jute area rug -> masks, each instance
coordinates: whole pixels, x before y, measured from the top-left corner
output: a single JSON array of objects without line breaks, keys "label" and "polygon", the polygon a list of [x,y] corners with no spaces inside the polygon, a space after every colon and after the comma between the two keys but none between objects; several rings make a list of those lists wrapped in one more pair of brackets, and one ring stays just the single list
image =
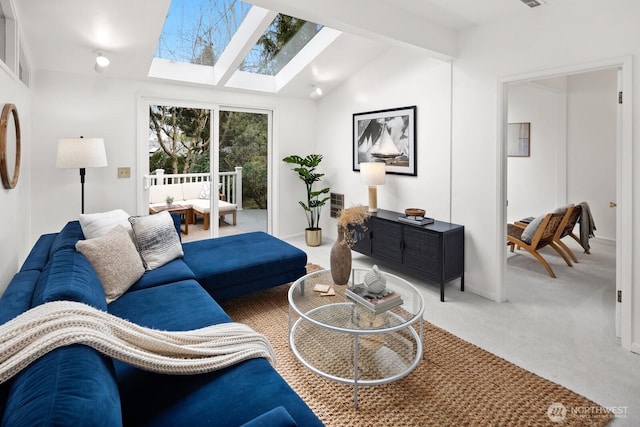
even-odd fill
[{"label": "jute area rug", "polygon": [[[561,386],[540,377],[458,338],[444,330],[425,322],[424,359],[413,372],[404,378],[391,384],[359,388],[359,409],[353,409],[353,387],[325,379],[313,373],[301,364],[288,347],[288,284],[222,303],[223,307],[234,321],[245,323],[269,338],[277,354],[277,370],[327,426],[604,426],[611,420],[612,414],[593,402]],[[322,268],[309,264],[306,270],[314,271]]]}]

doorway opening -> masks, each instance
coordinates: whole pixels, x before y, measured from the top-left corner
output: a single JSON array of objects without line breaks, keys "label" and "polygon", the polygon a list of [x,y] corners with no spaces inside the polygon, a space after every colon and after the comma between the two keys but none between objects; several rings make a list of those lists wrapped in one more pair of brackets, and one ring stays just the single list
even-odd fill
[{"label": "doorway opening", "polygon": [[[609,238],[615,248],[615,292],[611,292],[611,304],[615,306],[616,335],[620,337],[623,348],[631,349],[631,327],[630,304],[616,301],[617,291],[631,299],[631,280],[627,280],[631,273],[631,220],[631,129],[630,102],[617,105],[618,93],[624,87],[630,87],[631,77],[631,64],[628,57],[613,60],[505,79],[500,86],[500,153],[501,219],[503,224],[515,221],[526,216],[535,216],[567,204],[595,199],[602,225],[602,237]],[[572,112],[567,109],[566,96],[557,106],[561,116],[555,123],[555,133],[562,138],[545,136],[553,142],[545,144],[544,128],[537,129],[535,123],[531,123],[530,153],[547,150],[546,168],[535,167],[535,161],[523,162],[532,159],[524,157],[516,158],[507,157],[507,123],[523,121],[524,110],[514,109],[513,98],[525,94],[545,97],[562,92],[550,87],[571,78],[578,82],[591,73],[599,73],[614,81],[611,97],[614,101],[613,116],[609,121],[613,129],[607,137],[608,145],[604,144],[596,149],[605,150],[604,154],[579,146],[581,128],[573,120]],[[514,169],[524,173],[530,168],[538,185],[523,185],[521,180],[516,187],[512,173]],[[604,156],[609,169],[603,167],[589,170],[576,170],[581,161],[589,156],[597,162]],[[609,188],[587,191],[592,184],[578,182],[586,177],[601,177],[608,173],[609,180],[596,181]],[[506,256],[500,258],[503,263],[501,286],[502,301],[507,299],[508,292]],[[606,203],[600,200],[608,191],[611,204],[618,207],[608,212],[601,207]],[[528,195],[538,209],[523,205],[523,199]],[[535,113],[540,114],[540,99]],[[546,274],[541,266],[541,278]],[[581,158],[580,148],[585,156]]]}]

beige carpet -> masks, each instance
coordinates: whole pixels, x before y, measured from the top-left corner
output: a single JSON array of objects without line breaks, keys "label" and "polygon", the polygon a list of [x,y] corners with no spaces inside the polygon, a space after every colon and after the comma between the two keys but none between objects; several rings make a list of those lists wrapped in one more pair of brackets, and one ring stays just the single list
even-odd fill
[{"label": "beige carpet", "polygon": [[[410,375],[392,384],[359,388],[359,409],[353,409],[353,387],[322,378],[312,373],[299,362],[288,347],[288,308],[287,293],[289,284],[223,303],[223,307],[235,321],[246,323],[269,338],[277,354],[277,370],[327,426],[546,426],[550,425],[573,426],[602,426],[608,423],[612,415],[595,403],[561,386],[544,379],[460,339],[425,321],[425,358]],[[308,272],[321,268],[310,264]]]}]

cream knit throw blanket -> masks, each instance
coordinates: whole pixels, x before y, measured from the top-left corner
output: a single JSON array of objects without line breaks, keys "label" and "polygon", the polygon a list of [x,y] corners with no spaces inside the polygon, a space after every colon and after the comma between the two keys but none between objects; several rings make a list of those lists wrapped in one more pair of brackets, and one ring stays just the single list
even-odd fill
[{"label": "cream knit throw blanket", "polygon": [[275,354],[267,338],[245,325],[237,323],[225,323],[190,331],[176,332],[159,331],[137,325],[81,303],[66,301],[59,301],[44,304],[33,308],[0,326],[0,384],[11,378],[36,359],[59,347],[74,344],[85,344],[106,355],[148,371],[170,374],[196,374],[221,369],[251,358],[264,357],[275,365]]}]

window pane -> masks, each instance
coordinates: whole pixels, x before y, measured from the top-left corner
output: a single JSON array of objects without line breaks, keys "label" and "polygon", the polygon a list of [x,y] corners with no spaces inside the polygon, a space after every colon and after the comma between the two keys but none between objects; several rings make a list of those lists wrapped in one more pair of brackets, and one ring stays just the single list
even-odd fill
[{"label": "window pane", "polygon": [[213,66],[226,47],[252,6],[247,3],[237,0],[172,0],[171,4],[156,51],[155,57],[182,62]]},{"label": "window pane", "polygon": [[244,71],[273,76],[280,72],[322,28],[320,25],[282,14],[278,14],[257,43],[246,57],[241,65],[240,69]]},{"label": "window pane", "polygon": [[6,54],[5,50],[6,40],[6,20],[4,12],[0,3],[0,60],[6,63]]}]

